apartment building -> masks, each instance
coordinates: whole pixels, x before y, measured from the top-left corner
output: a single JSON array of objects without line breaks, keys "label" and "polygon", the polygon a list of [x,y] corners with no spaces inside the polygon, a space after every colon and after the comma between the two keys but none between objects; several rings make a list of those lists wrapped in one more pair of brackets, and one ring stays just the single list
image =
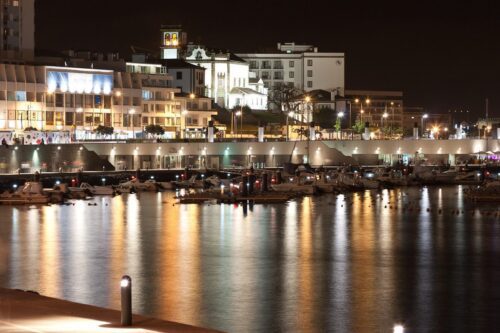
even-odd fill
[{"label": "apartment building", "polygon": [[300,45],[293,43],[277,43],[277,52],[265,53],[239,53],[236,55],[249,63],[249,70],[262,79],[266,88],[271,88],[275,86],[285,84],[292,85],[300,90],[308,91],[321,89],[326,90],[344,89],[345,85],[344,68],[345,64],[344,53],[319,52],[317,47],[310,45]]},{"label": "apartment building", "polygon": [[32,60],[34,56],[35,42],[35,9],[34,0],[0,0],[0,23],[2,31],[2,36],[0,39],[0,60]]}]

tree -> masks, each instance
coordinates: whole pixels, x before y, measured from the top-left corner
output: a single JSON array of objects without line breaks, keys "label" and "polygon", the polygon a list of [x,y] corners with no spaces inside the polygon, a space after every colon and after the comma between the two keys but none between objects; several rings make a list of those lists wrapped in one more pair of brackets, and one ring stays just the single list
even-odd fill
[{"label": "tree", "polygon": [[30,126],[28,128],[27,126],[24,130],[25,132],[32,131],[38,131],[37,128]]},{"label": "tree", "polygon": [[145,132],[149,134],[156,135],[163,135],[165,132],[164,128],[162,126],[153,124],[152,124],[145,126]]},{"label": "tree", "polygon": [[295,111],[298,107],[300,103],[297,103],[297,97],[305,93],[301,90],[294,87],[293,84],[277,84],[270,90],[268,98],[268,104],[277,107],[286,112]]},{"label": "tree", "polygon": [[322,108],[318,110],[318,111],[314,116],[314,122],[322,128],[324,129],[333,128],[333,126],[335,122],[336,111],[330,108]]},{"label": "tree", "polygon": [[113,135],[114,131],[114,128],[110,126],[106,126],[100,125],[94,129],[94,132],[100,135],[108,136]]},{"label": "tree", "polygon": [[352,127],[353,131],[358,134],[362,134],[364,132],[365,128],[365,123],[359,120],[356,120],[355,124]]},{"label": "tree", "polygon": [[339,132],[341,129],[341,119],[338,117],[337,116],[334,127],[336,132]]}]

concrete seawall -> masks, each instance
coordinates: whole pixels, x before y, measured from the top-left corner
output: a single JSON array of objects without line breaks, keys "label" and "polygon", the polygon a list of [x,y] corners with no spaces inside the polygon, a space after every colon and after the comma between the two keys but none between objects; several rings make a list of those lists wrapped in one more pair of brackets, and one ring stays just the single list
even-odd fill
[{"label": "concrete seawall", "polygon": [[80,304],[39,295],[35,293],[0,288],[0,332],[7,332],[111,332],[125,332],[129,333],[144,332],[188,332],[199,333],[220,332],[213,330],[136,315],[133,316],[133,325],[128,327],[120,327],[120,311],[106,309],[88,305]]},{"label": "concrete seawall", "polygon": [[377,164],[381,162],[391,163],[404,157],[413,158],[416,153],[437,163],[448,162],[453,164],[457,161],[465,159],[480,152],[500,151],[500,140],[469,139],[459,140],[356,140],[269,142],[227,142],[205,143],[201,142],[191,143],[182,142],[168,143],[148,143],[136,144],[114,143],[89,143],[84,145],[87,149],[106,159],[119,170],[123,168],[181,168],[186,166],[205,167],[216,169],[236,165],[246,166],[253,164],[258,166],[275,167],[282,166],[284,162],[307,163],[314,165]]},{"label": "concrete seawall", "polygon": [[199,168],[218,169],[236,166],[247,167],[251,165],[255,167],[281,167],[285,162],[308,163],[314,166],[360,164],[369,165],[386,163],[390,164],[396,161],[408,162],[416,156],[438,164],[453,164],[466,160],[479,157],[478,153],[495,152],[500,156],[500,140],[486,139],[440,140],[421,139],[423,140],[331,140],[316,141],[218,142],[213,143],[201,142],[128,143],[109,142],[95,143],[85,142],[72,144],[36,146],[27,145],[0,149],[0,173],[24,172],[33,174],[36,170],[74,172],[80,169],[100,171],[148,169]]}]

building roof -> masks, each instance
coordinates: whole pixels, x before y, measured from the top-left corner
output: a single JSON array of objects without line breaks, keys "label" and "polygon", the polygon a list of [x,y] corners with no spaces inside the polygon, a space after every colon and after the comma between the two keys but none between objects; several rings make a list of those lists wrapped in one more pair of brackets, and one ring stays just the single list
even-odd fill
[{"label": "building roof", "polygon": [[233,53],[229,53],[229,60],[235,61],[242,62],[246,63],[246,61],[240,57]]},{"label": "building roof", "polygon": [[230,93],[233,94],[255,94],[259,95],[266,96],[266,95],[254,90],[249,88],[235,87],[231,89]]},{"label": "building roof", "polygon": [[181,59],[160,59],[162,60],[149,61],[152,62],[159,62],[163,65],[167,67],[167,71],[170,68],[192,68],[196,69],[205,70],[205,68],[200,66],[198,66]]}]

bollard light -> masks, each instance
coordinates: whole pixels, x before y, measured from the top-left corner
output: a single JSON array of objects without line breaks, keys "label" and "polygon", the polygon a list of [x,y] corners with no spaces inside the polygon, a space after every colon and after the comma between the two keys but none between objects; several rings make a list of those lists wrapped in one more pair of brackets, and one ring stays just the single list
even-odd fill
[{"label": "bollard light", "polygon": [[404,329],[403,325],[398,324],[394,326],[394,328],[393,333],[404,333]]},{"label": "bollard light", "polygon": [[121,280],[120,284],[121,288],[121,326],[132,326],[132,298],[131,294],[132,282],[130,276],[124,275]]}]

